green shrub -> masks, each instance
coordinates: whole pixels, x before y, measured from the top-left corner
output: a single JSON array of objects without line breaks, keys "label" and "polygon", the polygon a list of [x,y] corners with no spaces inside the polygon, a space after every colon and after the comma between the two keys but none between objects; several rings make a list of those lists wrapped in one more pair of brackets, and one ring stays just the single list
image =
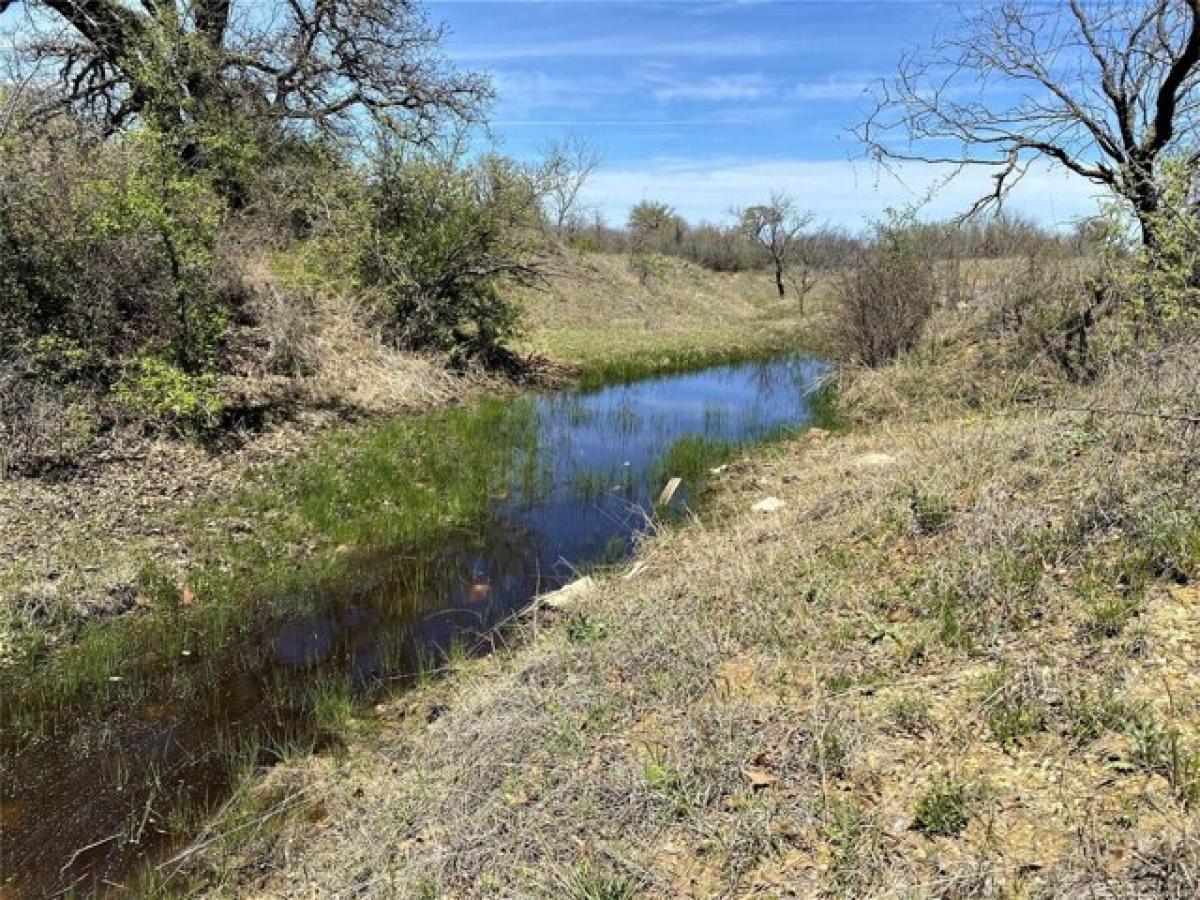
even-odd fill
[{"label": "green shrub", "polygon": [[391,340],[402,348],[453,351],[462,358],[498,362],[504,357],[501,346],[517,332],[518,309],[498,291],[503,280],[529,284],[538,278],[537,253],[541,245],[539,199],[529,173],[512,161],[488,156],[466,167],[454,158],[413,157],[389,151],[378,161],[375,185],[370,195],[371,231],[359,254],[359,275],[365,284],[380,291],[388,307]]},{"label": "green shrub", "polygon": [[129,363],[113,390],[114,400],[127,411],[135,415],[169,427],[185,429],[199,429],[212,426],[222,411],[222,402],[217,390],[216,376],[212,373],[189,375],[169,362],[156,357],[141,357]]},{"label": "green shrub", "polygon": [[953,837],[961,833],[966,827],[968,820],[967,794],[964,786],[951,778],[943,778],[934,782],[918,800],[914,812],[914,823],[917,829],[929,835]]},{"label": "green shrub", "polygon": [[843,358],[868,366],[879,366],[915,348],[935,307],[940,290],[936,264],[938,248],[927,231],[916,225],[909,217],[893,214],[888,220],[877,225],[874,239],[867,245],[856,250],[853,259],[836,284],[833,317],[833,342]]},{"label": "green shrub", "polygon": [[12,340],[52,338],[70,342],[99,365],[122,356],[170,351],[188,371],[199,371],[211,349],[211,330],[196,321],[196,308],[211,301],[212,249],[227,210],[207,177],[184,169],[165,146],[161,135],[144,128],[105,143],[82,126],[60,125],[58,132],[34,131],[0,142],[0,294],[6,298],[0,314],[0,335]]}]

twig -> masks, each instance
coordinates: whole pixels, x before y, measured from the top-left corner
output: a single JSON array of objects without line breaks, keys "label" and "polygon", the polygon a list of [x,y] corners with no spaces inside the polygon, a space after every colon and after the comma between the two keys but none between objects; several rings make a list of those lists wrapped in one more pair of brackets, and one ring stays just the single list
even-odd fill
[{"label": "twig", "polygon": [[1129,416],[1181,422],[1192,425],[1200,425],[1200,415],[1190,415],[1147,410],[1078,406],[1060,406],[1045,404],[1038,404],[1021,401],[1032,408],[1042,410],[1056,412],[1080,412],[1094,414],[1121,416]]},{"label": "twig", "polygon": [[119,832],[104,838],[100,839],[80,848],[76,849],[68,860],[60,869],[60,874],[64,873],[73,866],[80,856],[90,850],[112,841],[120,837]]}]

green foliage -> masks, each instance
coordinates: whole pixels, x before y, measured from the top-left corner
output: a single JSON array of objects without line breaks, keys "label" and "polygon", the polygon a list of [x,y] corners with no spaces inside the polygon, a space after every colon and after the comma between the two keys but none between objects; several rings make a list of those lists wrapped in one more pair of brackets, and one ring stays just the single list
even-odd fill
[{"label": "green foliage", "polygon": [[164,359],[152,357],[141,357],[129,363],[113,390],[113,396],[117,403],[130,413],[170,427],[199,429],[211,426],[222,412],[222,402],[217,390],[216,376],[211,372],[192,376]]},{"label": "green foliage", "polygon": [[0,332],[16,339],[50,339],[68,343],[80,353],[76,368],[100,376],[109,362],[126,355],[169,354],[174,362],[194,375],[212,365],[224,331],[223,312],[216,308],[213,287],[213,250],[228,209],[207,175],[184,168],[164,135],[149,128],[132,131],[108,143],[99,143],[82,126],[67,135],[35,132],[0,145],[0,232],[0,289],[8,299],[0,320]]},{"label": "green foliage", "polygon": [[909,498],[909,506],[915,530],[921,534],[934,534],[947,530],[953,522],[953,510],[950,504],[940,496],[920,489],[914,484],[911,488]]},{"label": "green foliage", "polygon": [[1131,700],[1120,694],[1112,684],[1105,684],[1095,688],[1082,687],[1069,692],[1065,698],[1063,707],[1071,737],[1080,743],[1097,739],[1107,732],[1123,732],[1143,720],[1147,712],[1145,704]]},{"label": "green foliage", "polygon": [[580,644],[589,644],[603,639],[608,633],[608,627],[605,623],[594,616],[583,612],[575,612],[569,618],[566,626],[568,639],[573,643]]},{"label": "green foliage", "polygon": [[516,334],[519,312],[498,290],[504,280],[528,284],[537,278],[536,254],[541,244],[539,200],[530,174],[512,161],[491,155],[465,167],[454,158],[416,157],[392,150],[380,157],[371,194],[371,233],[359,256],[359,274],[365,284],[381,291],[390,312],[392,338],[399,347],[456,351],[462,358],[479,358],[488,363],[500,360],[502,343]]},{"label": "green foliage", "polygon": [[1164,723],[1149,712],[1145,712],[1127,725],[1126,733],[1130,740],[1132,761],[1144,770],[1161,775],[1167,779],[1176,800],[1186,809],[1194,808],[1200,800],[1200,752],[1176,725]]},{"label": "green foliage", "polygon": [[686,231],[686,222],[667,204],[649,200],[643,200],[631,208],[628,219],[628,226],[632,248],[636,253],[641,255],[667,252],[679,246]]},{"label": "green foliage", "polygon": [[1168,332],[1188,322],[1195,322],[1200,313],[1200,211],[1195,194],[1197,173],[1195,164],[1180,158],[1165,160],[1159,169],[1159,208],[1146,222],[1148,241],[1141,247],[1136,264],[1128,272],[1131,301],[1142,318]]},{"label": "green foliage", "polygon": [[560,878],[556,893],[570,900],[628,900],[636,895],[633,882],[628,877],[601,872],[588,865],[582,865],[564,877]]},{"label": "green foliage", "polygon": [[914,825],[925,834],[951,837],[959,835],[965,829],[968,822],[968,810],[966,787],[949,777],[936,780],[918,799],[914,812]]}]

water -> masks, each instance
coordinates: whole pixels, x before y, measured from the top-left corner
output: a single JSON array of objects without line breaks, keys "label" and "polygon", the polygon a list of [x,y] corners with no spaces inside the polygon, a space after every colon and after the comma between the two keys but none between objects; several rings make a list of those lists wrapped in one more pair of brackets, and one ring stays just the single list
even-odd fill
[{"label": "water", "polygon": [[677,512],[689,502],[688,479],[667,510],[655,510],[655,500],[668,477],[703,472],[723,447],[752,443],[812,421],[815,388],[827,367],[820,360],[794,356],[771,361],[722,366],[583,393],[572,391],[517,400],[531,407],[538,435],[534,445],[517,448],[485,520],[416,545],[354,560],[352,583],[316,584],[286,607],[294,611],[257,624],[233,646],[181,655],[168,671],[144,673],[134,699],[51,718],[37,735],[7,734],[0,739],[0,897],[46,896],[59,891],[97,892],[119,886],[146,860],[160,860],[194,834],[195,825],[227,799],[237,767],[261,765],[291,751],[319,749],[331,739],[319,722],[320,697],[347,697],[398,688],[451,652],[484,653],[491,632],[539,593],[556,588],[590,567],[626,557],[653,514]]}]

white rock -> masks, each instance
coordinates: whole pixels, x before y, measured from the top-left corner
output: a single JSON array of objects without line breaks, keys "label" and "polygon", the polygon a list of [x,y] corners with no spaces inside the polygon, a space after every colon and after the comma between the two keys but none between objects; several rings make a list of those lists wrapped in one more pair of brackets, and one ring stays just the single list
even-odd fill
[{"label": "white rock", "polygon": [[785,508],[787,504],[781,499],[774,497],[768,497],[755,503],[751,508],[753,511],[767,513],[775,513]]},{"label": "white rock", "polygon": [[575,604],[594,589],[596,582],[591,576],[585,576],[555,591],[547,593],[541,596],[539,602],[543,605],[555,609],[565,609]]}]

